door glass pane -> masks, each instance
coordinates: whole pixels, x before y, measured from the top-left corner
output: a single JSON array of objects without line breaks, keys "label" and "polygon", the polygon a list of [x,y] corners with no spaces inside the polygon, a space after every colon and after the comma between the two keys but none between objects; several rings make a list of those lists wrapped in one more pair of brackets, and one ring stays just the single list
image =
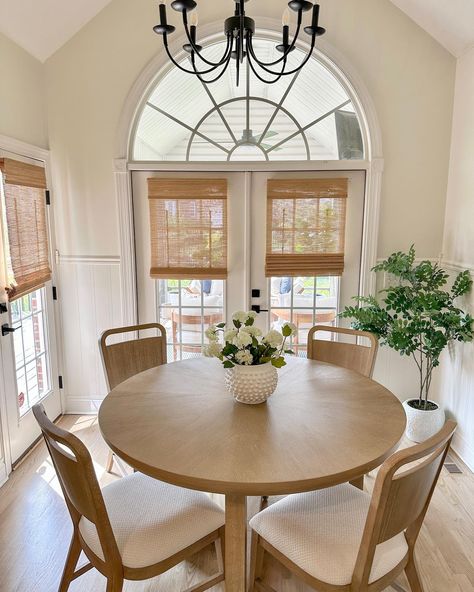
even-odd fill
[{"label": "door glass pane", "polygon": [[279,329],[286,322],[293,322],[297,328],[297,334],[292,340],[291,347],[299,357],[306,357],[307,337],[310,328],[315,325],[335,325],[339,307],[339,287],[340,277],[273,277],[271,281],[271,305],[270,316],[272,328]]},{"label": "door glass pane", "polygon": [[202,348],[207,343],[205,332],[209,325],[224,321],[224,296],[225,284],[224,280],[170,280],[157,280],[156,285],[159,322],[165,326],[167,333],[168,361],[176,361],[202,355]]},{"label": "door glass pane", "polygon": [[24,415],[30,408],[50,392],[51,388],[49,365],[49,349],[47,345],[45,322],[45,315],[43,310],[44,296],[44,287],[30,293],[11,303],[11,310],[13,327],[18,327],[14,335],[14,349],[16,368],[17,390],[18,398],[17,402],[20,416]]}]

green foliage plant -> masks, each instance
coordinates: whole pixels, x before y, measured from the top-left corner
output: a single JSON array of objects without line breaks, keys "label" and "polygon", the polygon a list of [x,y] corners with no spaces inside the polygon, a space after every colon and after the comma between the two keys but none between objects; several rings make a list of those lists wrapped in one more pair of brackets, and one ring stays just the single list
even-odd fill
[{"label": "green foliage plant", "polygon": [[405,356],[411,356],[416,363],[419,373],[419,399],[410,404],[415,408],[425,410],[436,408],[428,399],[434,368],[439,365],[441,353],[452,342],[470,342],[473,338],[473,317],[455,305],[456,299],[469,293],[472,287],[472,279],[469,271],[463,271],[458,274],[451,288],[447,290],[449,275],[438,264],[426,260],[415,264],[415,249],[413,245],[407,253],[396,252],[372,269],[376,272],[383,272],[390,275],[393,280],[390,286],[379,292],[380,302],[375,296],[363,297],[354,297],[358,305],[346,307],[339,317],[351,319],[353,328],[371,332],[379,338],[381,345],[386,345]]}]

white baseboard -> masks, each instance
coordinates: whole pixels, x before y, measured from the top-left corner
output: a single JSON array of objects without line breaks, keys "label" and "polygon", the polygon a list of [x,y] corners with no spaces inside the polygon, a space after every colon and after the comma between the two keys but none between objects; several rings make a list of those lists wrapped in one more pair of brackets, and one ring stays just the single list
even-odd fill
[{"label": "white baseboard", "polygon": [[66,403],[65,408],[65,415],[96,415],[98,412],[103,400],[99,399],[84,399],[76,397],[72,397],[66,396],[65,399]]},{"label": "white baseboard", "polygon": [[452,447],[454,451],[469,468],[474,473],[474,449],[459,433],[455,433],[453,441]]},{"label": "white baseboard", "polygon": [[2,487],[8,480],[8,476],[5,462],[3,459],[0,463],[0,487]]}]

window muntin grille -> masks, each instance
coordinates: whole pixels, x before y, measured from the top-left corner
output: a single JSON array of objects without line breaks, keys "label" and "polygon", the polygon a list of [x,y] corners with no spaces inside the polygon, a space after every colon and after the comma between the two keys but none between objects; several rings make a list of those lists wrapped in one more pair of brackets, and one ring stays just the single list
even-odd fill
[{"label": "window muntin grille", "polygon": [[[348,92],[337,78],[317,58],[312,58],[303,70],[291,77],[285,78],[275,85],[264,85],[250,72],[244,72],[242,84],[235,88],[233,68],[219,83],[209,85],[176,69],[170,70],[160,81],[146,101],[137,125],[132,157],[136,161],[211,161],[220,162],[251,161],[299,161],[364,159],[364,149],[360,123]],[[273,42],[261,38],[256,46],[263,58],[270,60],[276,56]],[[222,51],[220,43],[208,47],[210,58]],[[296,63],[301,57],[301,51],[296,49],[290,57]]]}]

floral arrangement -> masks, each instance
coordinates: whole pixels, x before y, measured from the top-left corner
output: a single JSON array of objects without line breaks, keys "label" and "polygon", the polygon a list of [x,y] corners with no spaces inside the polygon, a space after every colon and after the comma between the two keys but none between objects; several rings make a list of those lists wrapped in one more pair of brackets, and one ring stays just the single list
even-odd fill
[{"label": "floral arrangement", "polygon": [[[270,362],[275,368],[282,368],[286,363],[283,354],[294,354],[292,350],[286,348],[287,340],[297,332],[296,326],[291,323],[285,323],[280,331],[272,329],[265,336],[259,328],[254,326],[256,312],[235,312],[232,318],[232,328],[226,329],[226,323],[211,325],[205,332],[210,344],[204,349],[204,354],[208,357],[216,357],[222,361],[224,368],[232,368],[236,366],[253,366],[265,364]],[[223,334],[223,344],[220,339],[220,334]]]}]

